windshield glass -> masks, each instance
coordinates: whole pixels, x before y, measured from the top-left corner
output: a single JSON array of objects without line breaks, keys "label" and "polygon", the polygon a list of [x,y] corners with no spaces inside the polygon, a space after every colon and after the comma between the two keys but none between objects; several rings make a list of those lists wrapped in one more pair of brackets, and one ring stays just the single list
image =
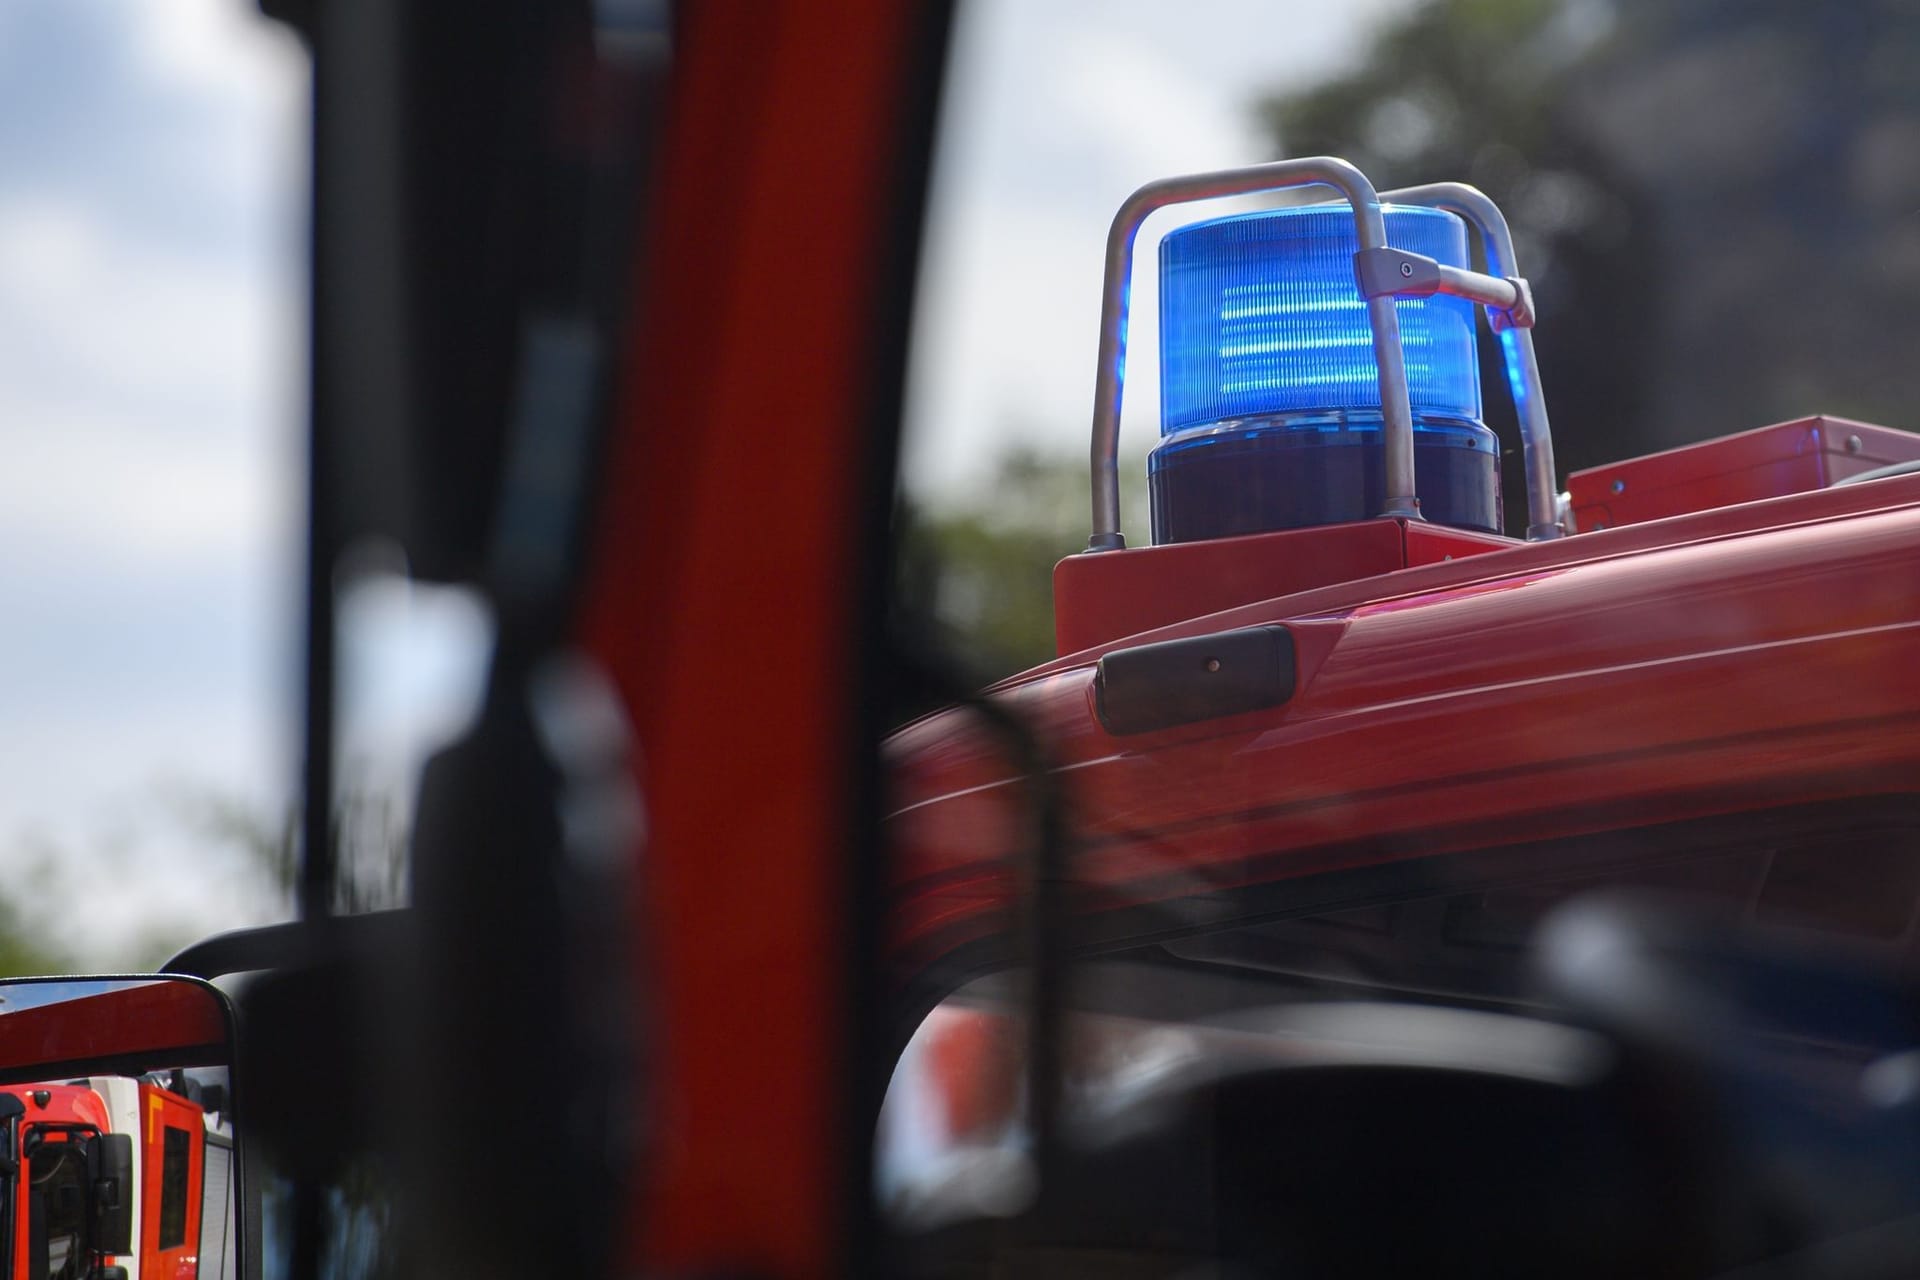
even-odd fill
[{"label": "windshield glass", "polygon": [[87,1188],[85,1159],[79,1144],[58,1138],[39,1147],[28,1161],[28,1241],[30,1274],[47,1276],[49,1280],[67,1280],[81,1275],[87,1263],[84,1240]]}]

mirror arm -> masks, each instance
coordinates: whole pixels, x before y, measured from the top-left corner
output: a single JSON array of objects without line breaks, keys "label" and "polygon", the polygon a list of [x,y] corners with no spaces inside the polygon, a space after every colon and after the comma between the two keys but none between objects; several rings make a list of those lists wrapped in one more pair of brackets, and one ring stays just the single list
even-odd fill
[{"label": "mirror arm", "polygon": [[402,909],[335,917],[323,921],[286,923],[220,933],[189,946],[162,964],[157,971],[209,980],[237,973],[296,967],[326,956],[375,953],[398,942],[412,926],[412,910]]}]

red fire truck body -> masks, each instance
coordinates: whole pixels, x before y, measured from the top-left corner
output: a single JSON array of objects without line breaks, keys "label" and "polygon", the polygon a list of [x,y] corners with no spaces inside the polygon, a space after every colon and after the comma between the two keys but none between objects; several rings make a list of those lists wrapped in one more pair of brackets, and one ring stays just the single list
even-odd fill
[{"label": "red fire truck body", "polygon": [[[1690,821],[1745,816],[1779,831],[1911,820],[1920,759],[1920,474],[1830,488],[1821,468],[1754,470],[1765,440],[1865,437],[1910,458],[1914,437],[1817,418],[1630,464],[1676,480],[1639,522],[1534,544],[1386,520],[1072,557],[1055,572],[1060,658],[990,690],[1049,745],[1077,832],[1070,852],[1082,943],[1103,946],[1288,913],[1392,899],[1449,854],[1483,859],[1445,882],[1469,890],[1514,880],[1567,878],[1672,845],[1653,834]],[[896,958],[905,973],[968,974],[1000,965],[1022,859],[1032,840],[1017,770],[964,707],[923,718],[893,738]],[[1291,694],[1279,705],[1134,734],[1103,725],[1097,686],[1102,656],[1161,641],[1279,626],[1293,643],[1296,667]],[[1913,902],[1885,884],[1887,919],[1867,932],[1894,945],[1913,931]],[[1716,506],[1728,484],[1772,484],[1774,497]],[[1622,467],[1573,477],[1576,499]],[[1590,853],[1580,840],[1629,832]]]},{"label": "red fire truck body", "polygon": [[[210,1257],[206,1275],[229,1274],[230,1193],[227,1175],[232,1140],[209,1126],[208,1112],[198,1103],[146,1080],[103,1077],[73,1082],[6,1086],[0,1093],[20,1104],[9,1153],[18,1170],[6,1210],[11,1228],[12,1275],[23,1278],[88,1277],[113,1266],[124,1269],[126,1280],[194,1280]],[[125,1169],[104,1165],[89,1147],[124,1137]],[[116,1248],[115,1212],[123,1222],[128,1251]],[[208,1195],[210,1158],[219,1170]]]},{"label": "red fire truck body", "polygon": [[[86,1252],[76,1246],[88,1223],[89,1187],[87,1160],[79,1155],[83,1140],[113,1130],[105,1100],[93,1089],[71,1085],[26,1086],[7,1088],[6,1096],[21,1105],[22,1114],[11,1127],[8,1157],[15,1162],[5,1210],[10,1240],[10,1276],[22,1278],[85,1273],[89,1268]],[[24,1154],[27,1143],[44,1139],[45,1143],[30,1158]]]},{"label": "red fire truck body", "polygon": [[[1019,763],[977,704],[924,717],[890,740],[891,816],[883,851],[867,842],[866,729],[892,662],[866,632],[885,602],[882,547],[904,330],[941,46],[932,7],[866,4],[781,21],[744,6],[687,6],[652,206],[642,319],[625,342],[602,508],[577,609],[501,608],[504,660],[464,771],[457,809],[480,822],[422,829],[417,848],[464,874],[418,878],[422,938],[504,938],[427,976],[430,1012],[402,1047],[463,1057],[549,1041],[547,1014],[576,1011],[599,1033],[640,1003],[604,994],[591,918],[529,910],[527,886],[556,884],[549,772],[521,767],[526,700],[561,625],[609,673],[635,731],[634,779],[647,804],[647,881],[629,899],[648,1051],[626,1094],[645,1103],[644,1165],[604,1212],[572,1184],[551,1202],[609,1230],[599,1253],[661,1271],[833,1275],[876,1269],[862,1160],[873,1013],[868,929],[882,927],[868,876],[887,875],[888,975],[932,999],[1018,959],[1010,922],[1032,862],[1036,776],[1057,780],[1070,810],[1065,855],[1075,944],[1119,947],[1412,893],[1419,869],[1491,852],[1460,887],[1577,875],[1610,860],[1671,853],[1676,826],[1733,819],[1764,858],[1804,821],[1910,821],[1920,689],[1910,654],[1920,612],[1920,476],[1828,489],[1873,442],[1780,464],[1725,458],[1678,484],[1642,484],[1677,460],[1641,459],[1574,493],[1575,536],[1530,544],[1416,523],[1398,509],[1371,520],[1073,558],[1056,579],[1061,658],[989,691],[1049,757]],[[462,414],[373,415],[342,394],[388,346],[344,340],[392,318],[342,265],[368,256],[329,252],[316,268],[316,458],[314,497],[309,795],[330,796],[334,572],[354,476],[385,482],[391,469],[359,463],[400,442],[426,463],[477,458]],[[1148,645],[1253,630],[1285,638],[1291,657],[1285,697],[1237,712],[1125,733],[1103,718],[1102,663]],[[317,128],[316,240],[338,248],[398,225],[352,158],[382,117],[342,51],[387,48],[389,25],[362,34],[349,11],[315,30],[320,102],[377,109]],[[483,1234],[470,1191],[503,1176],[463,1128],[422,1143],[423,1236],[482,1271],[591,1234],[555,1230],[556,1214],[492,1214],[513,1230]],[[1459,1171],[1487,1142],[1489,1125],[1437,1150],[1439,1175],[1398,1198],[1352,1176],[1356,1244],[1414,1218],[1442,1189],[1479,1198],[1489,1240],[1508,1235],[1526,1214]],[[518,258],[399,254],[419,315],[483,309],[436,285]],[[1265,1144],[1311,1179],[1342,1186],[1314,1156],[1342,1143],[1379,1167],[1422,1146],[1337,1134],[1317,1152],[1284,1131]],[[410,215],[463,207],[471,190],[535,190],[513,180],[459,186],[457,164],[398,166],[435,198],[393,204]],[[334,900],[325,803],[310,804],[303,901],[315,918]],[[1143,1166],[1123,1209],[1209,1183]],[[397,40],[395,65],[454,65],[441,42]],[[395,436],[411,418],[456,426],[453,449]],[[1393,1268],[1458,1269],[1475,1253],[1427,1250]],[[780,423],[781,451],[743,450],[741,431]],[[603,1097],[577,1073],[553,1073],[570,1102]],[[437,525],[425,503],[403,525],[421,549]],[[421,350],[470,351],[465,331],[445,329]],[[310,1231],[292,1262],[319,1268],[324,1235]],[[1439,1109],[1477,1124],[1508,1114],[1484,1105]],[[476,848],[510,874],[467,875]],[[575,985],[491,981],[550,971]],[[423,464],[435,499],[454,468]],[[251,1054],[261,1074],[298,1053]],[[1579,1171],[1531,1165],[1535,1185]],[[459,34],[518,29],[461,20]],[[1596,855],[1589,837],[1627,833]],[[1017,1106],[1012,1088],[979,1110]],[[478,75],[420,82],[486,86]]]}]

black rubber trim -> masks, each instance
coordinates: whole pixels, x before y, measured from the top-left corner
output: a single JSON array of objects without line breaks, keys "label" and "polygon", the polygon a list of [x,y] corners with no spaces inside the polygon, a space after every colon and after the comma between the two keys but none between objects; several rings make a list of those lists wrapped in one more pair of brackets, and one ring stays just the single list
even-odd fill
[{"label": "black rubber trim", "polygon": [[1118,735],[1135,734],[1279,706],[1292,697],[1297,674],[1293,637],[1283,625],[1268,625],[1142,645],[1110,652],[1099,661],[1095,682],[1098,715],[1109,732]]}]

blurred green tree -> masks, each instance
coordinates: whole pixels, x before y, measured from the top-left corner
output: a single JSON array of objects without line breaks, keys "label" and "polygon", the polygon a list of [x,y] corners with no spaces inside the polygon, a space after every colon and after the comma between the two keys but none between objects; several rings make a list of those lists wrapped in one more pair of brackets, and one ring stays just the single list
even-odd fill
[{"label": "blurred green tree", "polygon": [[[1283,155],[1334,154],[1353,160],[1383,189],[1440,180],[1465,180],[1490,195],[1510,219],[1520,266],[1534,287],[1540,314],[1536,337],[1547,387],[1561,472],[1668,445],[1648,423],[1646,370],[1653,355],[1645,314],[1657,303],[1663,280],[1654,270],[1653,219],[1638,188],[1570,116],[1567,99],[1578,72],[1612,36],[1612,22],[1589,5],[1558,0],[1429,0],[1379,28],[1362,63],[1350,73],[1307,89],[1271,95],[1255,111]],[[1486,422],[1500,434],[1506,456],[1503,477],[1509,528],[1524,524],[1524,488],[1515,422],[1494,343],[1481,343]]]},{"label": "blurred green tree", "polygon": [[[335,799],[333,826],[335,881],[333,910],[344,915],[396,908],[406,903],[411,833],[403,818],[411,803],[397,788],[412,785],[413,779],[391,779],[363,764],[344,770],[341,793]],[[181,806],[181,819],[211,845],[240,853],[243,865],[283,904],[287,917],[293,915],[300,832],[299,808],[291,805],[277,815],[210,791]]]},{"label": "blurred green tree", "polygon": [[[1383,188],[1453,178],[1482,187],[1506,211],[1540,311],[1537,335],[1561,472],[1820,411],[1907,426],[1920,393],[1920,368],[1907,356],[1920,334],[1920,173],[1910,161],[1920,143],[1920,88],[1910,70],[1920,51],[1920,9],[1898,0],[1821,5],[1785,0],[1426,0],[1379,27],[1358,66],[1318,85],[1271,94],[1255,108],[1282,155],[1335,154],[1353,159]],[[1483,347],[1488,424],[1514,441],[1491,343]],[[1506,471],[1510,521],[1517,515],[1519,473]]]},{"label": "blurred green tree", "polygon": [[50,922],[23,907],[19,898],[10,893],[0,897],[0,977],[11,977],[56,974],[69,971],[72,966],[70,954],[57,939],[58,929]]},{"label": "blurred green tree", "polygon": [[[1046,454],[1022,447],[1000,457],[986,490],[977,496],[933,502],[902,497],[896,512],[897,602],[914,630],[966,664],[968,676],[978,684],[1016,673],[1055,657],[1051,569],[1062,558],[1085,548],[1089,520],[1088,465],[1084,457]],[[1143,543],[1147,522],[1143,485],[1123,485],[1123,525]],[[1144,477],[1145,461],[1137,457],[1122,462],[1122,477]]]}]

